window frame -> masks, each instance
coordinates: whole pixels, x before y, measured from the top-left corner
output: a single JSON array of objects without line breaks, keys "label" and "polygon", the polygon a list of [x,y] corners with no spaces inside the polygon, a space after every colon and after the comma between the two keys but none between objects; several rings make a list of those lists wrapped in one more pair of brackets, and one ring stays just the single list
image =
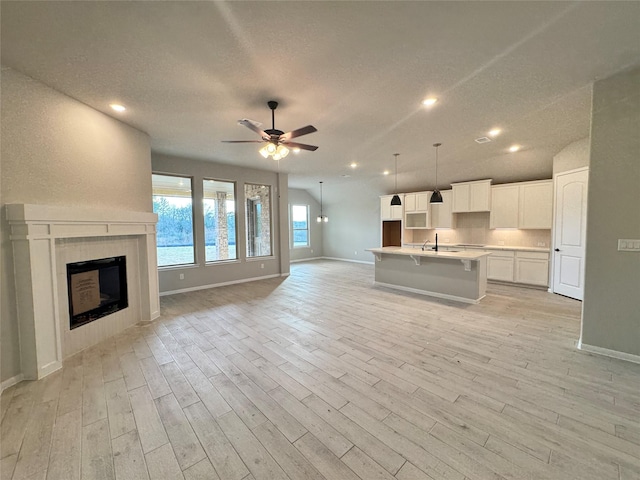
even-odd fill
[{"label": "window frame", "polygon": [[[158,176],[169,177],[179,179],[183,179],[189,182],[190,188],[191,212],[191,230],[193,261],[185,263],[175,263],[163,265],[160,265],[159,260],[160,256],[158,250],[159,247],[158,242],[160,235],[156,225],[156,258],[157,268],[160,270],[182,268],[190,268],[198,266],[195,224],[195,213],[194,178],[193,176],[180,174],[159,172],[152,171],[152,205],[153,203],[154,197],[163,195],[157,195],[153,192],[155,188],[153,180],[154,176]],[[158,214],[158,224],[160,221],[160,216],[154,209],[154,213]]]},{"label": "window frame", "polygon": [[[274,231],[273,224],[274,220],[273,215],[273,187],[271,184],[247,182],[244,182],[243,187],[243,193],[245,212],[245,257],[248,262],[255,259],[273,258],[274,243],[273,235]],[[247,187],[249,186],[267,188],[268,190],[268,206],[267,204],[269,215],[269,251],[267,254],[257,255],[251,255],[250,252],[255,248],[250,245],[250,235],[255,224],[250,222],[249,203],[253,199],[247,195]],[[260,205],[261,213],[263,205],[261,201]]]},{"label": "window frame", "polygon": [[[204,253],[205,265],[213,265],[223,263],[239,262],[238,235],[238,182],[233,180],[229,180],[207,177],[202,177],[202,216]],[[210,199],[206,197],[205,190],[205,181],[210,181],[233,184],[233,195],[235,218],[234,227],[235,249],[235,257],[231,258],[214,260],[208,260],[207,257],[207,242],[206,244],[207,232],[205,210],[205,201]]]},{"label": "window frame", "polygon": [[[310,205],[306,204],[291,204],[290,226],[291,228],[291,249],[311,248],[310,208]],[[306,228],[303,229],[299,228],[295,228],[294,219],[294,207],[304,207],[306,212]],[[307,233],[306,238],[307,240],[305,245],[295,245],[295,235],[296,231],[306,231]]]}]

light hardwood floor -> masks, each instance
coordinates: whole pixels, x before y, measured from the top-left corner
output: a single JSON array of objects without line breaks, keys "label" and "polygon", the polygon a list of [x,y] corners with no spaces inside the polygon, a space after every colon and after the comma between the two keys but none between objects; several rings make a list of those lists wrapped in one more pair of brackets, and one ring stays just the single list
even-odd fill
[{"label": "light hardwood floor", "polygon": [[63,369],[38,382],[23,382],[3,392],[1,406],[1,479],[209,479],[236,480],[287,479],[372,480],[487,479],[627,480],[640,479],[640,366],[576,351],[581,303],[542,291],[490,284],[488,296],[478,305],[466,305],[372,287],[373,266],[327,261],[292,264],[292,276],[162,298],[162,319],[135,327],[67,360]]}]

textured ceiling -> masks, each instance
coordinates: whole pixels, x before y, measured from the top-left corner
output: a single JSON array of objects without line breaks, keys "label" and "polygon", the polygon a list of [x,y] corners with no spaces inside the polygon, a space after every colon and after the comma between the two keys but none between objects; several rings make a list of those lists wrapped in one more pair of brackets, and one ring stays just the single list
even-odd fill
[{"label": "textured ceiling", "polygon": [[[589,134],[591,82],[640,63],[640,2],[87,2],[1,2],[1,62],[66,94],[150,134],[153,151],[289,173],[291,187],[317,190],[319,179],[325,182],[325,201],[340,197],[339,192],[391,192],[394,178],[380,174],[386,169],[393,171],[393,153],[398,152],[398,188],[405,191],[435,186],[433,143],[440,141],[438,177],[439,186],[458,181],[492,177],[495,183],[551,177],[553,155],[568,144]],[[267,101],[279,100],[275,127],[287,131],[312,123],[319,131],[296,140],[320,146],[317,151],[291,155],[278,163],[257,154],[258,144],[223,144],[221,140],[254,140],[258,136],[236,122],[245,117],[272,126]],[[480,145],[473,141],[497,125],[504,132],[491,143]],[[116,100],[129,108],[120,116],[107,107]],[[428,110],[420,101],[431,94],[440,101]],[[506,149],[516,142],[523,150],[512,155]]]}]

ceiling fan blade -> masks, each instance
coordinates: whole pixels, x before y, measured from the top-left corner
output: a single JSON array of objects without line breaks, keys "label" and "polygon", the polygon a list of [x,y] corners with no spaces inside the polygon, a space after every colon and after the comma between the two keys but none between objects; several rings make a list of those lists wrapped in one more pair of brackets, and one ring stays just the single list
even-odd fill
[{"label": "ceiling fan blade", "polygon": [[284,142],[285,145],[289,148],[299,148],[303,150],[314,151],[318,149],[318,146],[303,144],[295,142]]},{"label": "ceiling fan blade", "polygon": [[238,121],[238,124],[244,125],[246,127],[259,134],[263,139],[267,140],[271,137],[269,135],[258,127],[256,126],[254,122],[248,119],[243,119]]},{"label": "ceiling fan blade", "polygon": [[287,141],[290,139],[301,136],[316,132],[318,130],[313,126],[308,124],[307,126],[285,133],[280,136],[280,141]]},{"label": "ceiling fan blade", "polygon": [[238,141],[232,140],[223,140],[220,142],[225,143],[263,143],[263,140],[236,140]]}]

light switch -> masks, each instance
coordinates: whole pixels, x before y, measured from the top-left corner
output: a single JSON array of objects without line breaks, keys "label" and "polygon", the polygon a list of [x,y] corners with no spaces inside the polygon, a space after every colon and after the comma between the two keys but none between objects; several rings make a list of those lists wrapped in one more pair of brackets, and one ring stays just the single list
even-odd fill
[{"label": "light switch", "polygon": [[636,251],[640,252],[640,239],[618,239],[618,251]]}]

